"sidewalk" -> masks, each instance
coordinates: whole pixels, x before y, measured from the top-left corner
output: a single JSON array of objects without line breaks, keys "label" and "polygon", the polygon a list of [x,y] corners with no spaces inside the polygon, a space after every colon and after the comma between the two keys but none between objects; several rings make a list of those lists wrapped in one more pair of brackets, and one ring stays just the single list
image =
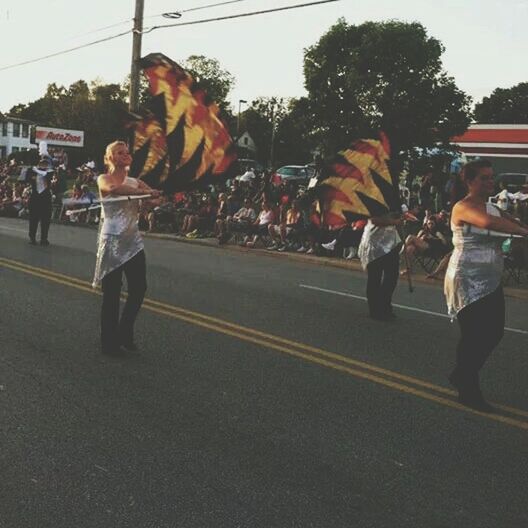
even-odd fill
[{"label": "sidewalk", "polygon": [[[170,234],[153,233],[143,232],[142,234],[147,238],[162,239],[191,244],[209,247],[213,247],[219,250],[224,250],[238,252],[250,252],[276,258],[285,258],[294,261],[306,263],[313,265],[334,267],[364,273],[358,259],[347,260],[334,257],[326,257],[293,252],[280,252],[257,248],[251,248],[241,247],[235,244],[229,244],[219,245],[215,238],[188,239],[184,237]],[[506,296],[522,300],[528,300],[528,282],[513,286],[509,285],[504,287],[504,292]],[[413,283],[420,283],[443,289],[443,280],[436,280],[428,279],[425,273],[421,272],[413,272],[412,277]],[[408,281],[404,276],[399,280]]]}]

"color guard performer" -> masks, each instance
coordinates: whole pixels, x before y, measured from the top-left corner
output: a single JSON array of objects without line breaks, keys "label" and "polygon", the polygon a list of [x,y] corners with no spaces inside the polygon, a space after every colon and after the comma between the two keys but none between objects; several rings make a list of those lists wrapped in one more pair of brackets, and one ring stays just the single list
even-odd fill
[{"label": "color guard performer", "polygon": [[465,195],[453,208],[451,219],[454,250],[449,262],[445,278],[445,294],[450,315],[457,318],[461,331],[461,335],[457,348],[456,367],[448,378],[459,393],[459,402],[482,412],[493,412],[492,408],[482,396],[479,381],[479,372],[492,351],[500,342],[504,334],[505,310],[503,290],[501,285],[503,266],[502,244],[505,237],[493,236],[483,230],[493,230],[498,235],[505,233],[524,236],[528,236],[528,227],[490,203],[488,199],[495,189],[491,163],[486,160],[476,160],[465,165],[462,175],[462,182],[465,186]]},{"label": "color guard performer", "polygon": [[400,216],[396,217],[388,215],[381,217],[373,217],[369,219],[364,231],[358,250],[358,254],[363,268],[368,273],[367,286],[367,298],[370,317],[377,320],[385,321],[394,317],[392,309],[392,296],[397,284],[399,273],[399,254],[401,239],[396,226],[400,225],[404,221]]},{"label": "color guard performer", "polygon": [[[137,349],[134,343],[133,326],[143,301],[146,288],[146,262],[143,242],[138,226],[139,200],[105,201],[105,198],[150,194],[153,198],[159,196],[160,192],[152,189],[143,181],[129,177],[128,172],[132,159],[126,144],[120,140],[107,145],[105,160],[108,170],[106,174],[100,175],[97,181],[100,193],[102,212],[95,271],[93,286],[102,285],[103,297],[101,316],[101,337],[102,353],[109,355],[120,355],[123,350],[132,351]],[[121,317],[119,317],[120,299],[123,272],[127,278],[128,296]]]}]

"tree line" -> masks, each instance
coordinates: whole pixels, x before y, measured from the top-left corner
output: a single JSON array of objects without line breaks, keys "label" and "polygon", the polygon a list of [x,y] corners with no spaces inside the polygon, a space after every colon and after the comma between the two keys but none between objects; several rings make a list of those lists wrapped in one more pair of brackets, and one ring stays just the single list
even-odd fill
[{"label": "tree line", "polygon": [[[260,97],[255,100],[238,116],[227,101],[235,83],[235,78],[214,59],[193,55],[182,64],[200,83],[220,107],[222,116],[233,137],[247,130],[257,145],[257,158],[263,165],[293,163],[303,164],[312,160],[315,151],[329,156],[345,147],[353,138],[374,136],[379,130],[384,130],[390,138],[394,153],[405,153],[416,147],[424,148],[448,144],[450,138],[465,131],[473,119],[487,123],[528,123],[528,83],[522,83],[510,89],[499,88],[472,108],[472,99],[456,86],[455,80],[443,69],[442,56],[445,50],[441,42],[429,34],[422,24],[397,21],[373,22],[353,25],[340,18],[315,44],[304,50],[304,81],[306,95],[299,98]],[[9,114],[49,126],[85,130],[85,155],[100,160],[106,143],[125,135],[123,126],[127,113],[129,79],[120,84],[80,80],[66,87],[51,83],[42,97],[32,102],[13,106]],[[149,96],[145,82],[142,86],[141,101]]]}]

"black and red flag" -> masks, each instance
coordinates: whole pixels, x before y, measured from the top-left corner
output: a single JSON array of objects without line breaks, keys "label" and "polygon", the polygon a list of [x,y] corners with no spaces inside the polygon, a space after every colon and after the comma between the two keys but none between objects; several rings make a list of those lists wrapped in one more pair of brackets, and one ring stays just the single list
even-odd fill
[{"label": "black and red flag", "polygon": [[353,142],[350,147],[342,151],[332,160],[327,164],[326,177],[319,184],[319,194],[323,224],[338,227],[362,217],[382,216],[398,209],[399,195],[397,183],[393,181],[389,166],[390,158],[390,144],[386,135],[382,132],[379,139],[360,139]]},{"label": "black and red flag", "polygon": [[194,80],[190,74],[169,58],[161,54],[151,54],[141,59],[140,65],[149,83],[149,90],[152,97],[148,104],[145,117],[130,124],[134,132],[132,149],[133,161],[131,168],[131,176],[141,178],[152,187],[171,193],[189,189],[205,183],[212,183],[231,176],[234,169],[236,158],[236,149],[227,129],[219,116],[219,109]]}]

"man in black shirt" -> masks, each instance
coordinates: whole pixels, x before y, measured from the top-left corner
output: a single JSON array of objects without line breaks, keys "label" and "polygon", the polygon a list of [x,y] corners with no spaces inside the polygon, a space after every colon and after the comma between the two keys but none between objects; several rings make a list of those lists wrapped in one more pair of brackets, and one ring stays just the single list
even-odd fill
[{"label": "man in black shirt", "polygon": [[38,225],[40,222],[41,228],[41,236],[40,241],[41,245],[45,246],[49,245],[48,236],[49,227],[51,219],[52,208],[51,179],[53,172],[50,167],[49,159],[43,157],[39,162],[38,166],[28,170],[26,178],[31,184],[31,196],[29,202],[29,232],[30,244],[35,245]]}]

